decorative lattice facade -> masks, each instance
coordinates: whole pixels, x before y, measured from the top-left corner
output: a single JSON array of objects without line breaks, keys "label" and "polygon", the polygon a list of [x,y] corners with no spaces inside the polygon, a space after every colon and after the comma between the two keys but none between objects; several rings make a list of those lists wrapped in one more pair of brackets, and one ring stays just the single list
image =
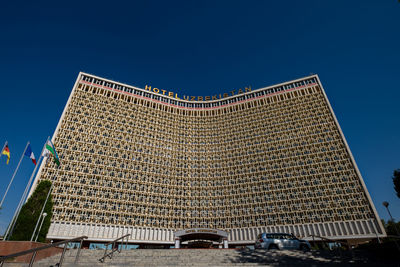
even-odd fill
[{"label": "decorative lattice facade", "polygon": [[86,234],[93,240],[106,240],[128,232],[132,233],[131,240],[138,242],[173,243],[172,231],[194,227],[215,228],[230,231],[230,242],[254,241],[259,232],[292,232],[304,238],[314,234],[334,238],[365,238],[385,235],[374,207],[317,76],[313,76],[216,100],[204,101],[186,101],[100,78],[80,72],[53,138],[62,165],[58,167],[50,160],[41,166],[36,180],[48,179],[54,182],[54,209],[49,238],[63,238]]}]

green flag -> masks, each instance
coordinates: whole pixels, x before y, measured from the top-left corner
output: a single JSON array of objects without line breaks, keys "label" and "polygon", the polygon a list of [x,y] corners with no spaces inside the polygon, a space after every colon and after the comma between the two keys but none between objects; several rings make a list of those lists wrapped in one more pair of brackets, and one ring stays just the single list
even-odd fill
[{"label": "green flag", "polygon": [[59,158],[55,148],[53,144],[50,140],[48,140],[45,146],[45,148],[43,154],[44,157],[48,157],[51,154],[53,157],[55,163],[56,163],[58,167],[60,164]]}]

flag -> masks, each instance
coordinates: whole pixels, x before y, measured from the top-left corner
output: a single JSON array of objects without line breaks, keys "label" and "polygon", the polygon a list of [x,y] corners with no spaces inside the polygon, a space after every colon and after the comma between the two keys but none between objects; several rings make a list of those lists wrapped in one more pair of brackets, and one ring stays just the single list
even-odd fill
[{"label": "flag", "polygon": [[43,152],[43,156],[46,157],[47,157],[51,154],[52,154],[54,161],[59,167],[60,163],[58,155],[55,148],[53,144],[49,139],[45,145],[45,148]]},{"label": "flag", "polygon": [[30,158],[35,165],[36,165],[36,160],[34,154],[31,149],[30,145],[29,144],[25,151],[25,154],[24,155]]},{"label": "flag", "polygon": [[10,153],[8,145],[6,145],[3,150],[2,153],[2,154],[7,156],[8,158],[6,163],[8,166],[10,158]]}]

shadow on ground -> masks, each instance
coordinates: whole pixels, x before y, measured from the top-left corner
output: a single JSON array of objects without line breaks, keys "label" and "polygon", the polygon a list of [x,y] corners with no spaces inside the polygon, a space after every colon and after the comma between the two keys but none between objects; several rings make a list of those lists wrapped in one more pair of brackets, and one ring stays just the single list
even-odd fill
[{"label": "shadow on ground", "polygon": [[[354,250],[350,251],[344,251],[340,250],[334,251],[315,251],[305,252],[284,250],[286,251],[272,250],[272,251],[260,249],[261,250],[240,250],[235,258],[228,258],[233,263],[253,263],[259,265],[282,266],[359,266],[400,266],[400,261],[393,259],[384,259],[376,257],[372,254],[365,251],[358,251]],[[224,263],[230,263],[228,261]]]}]

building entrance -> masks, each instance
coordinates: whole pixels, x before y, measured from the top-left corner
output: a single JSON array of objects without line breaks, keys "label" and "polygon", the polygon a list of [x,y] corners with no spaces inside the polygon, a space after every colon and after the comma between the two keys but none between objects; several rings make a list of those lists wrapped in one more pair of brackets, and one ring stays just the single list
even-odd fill
[{"label": "building entrance", "polygon": [[184,242],[189,241],[189,247],[199,247],[198,244],[201,247],[206,247],[203,245],[208,244],[208,248],[212,246],[213,242],[217,242],[220,248],[228,248],[228,232],[220,230],[207,228],[193,228],[191,229],[182,230],[174,233],[175,239],[175,248],[181,248],[181,244]]}]

